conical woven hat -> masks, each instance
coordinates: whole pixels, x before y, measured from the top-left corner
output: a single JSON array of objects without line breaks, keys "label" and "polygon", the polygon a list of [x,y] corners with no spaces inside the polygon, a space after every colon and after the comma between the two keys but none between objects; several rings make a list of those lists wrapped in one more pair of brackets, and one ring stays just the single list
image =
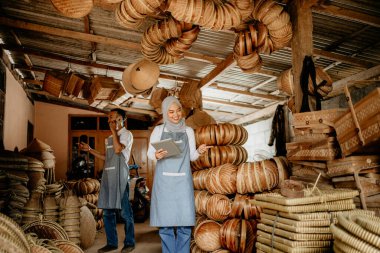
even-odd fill
[{"label": "conical woven hat", "polygon": [[55,159],[55,157],[52,152],[46,151],[42,151],[41,154],[41,159],[44,160],[51,160]]},{"label": "conical woven hat", "polygon": [[146,90],[152,87],[156,84],[160,74],[160,70],[158,65],[155,63],[145,59],[143,59],[135,64],[132,69],[131,74],[131,81],[133,85],[136,89],[142,90]]},{"label": "conical woven hat", "polygon": [[47,144],[36,138],[33,139],[33,140],[28,146],[25,151],[27,153],[36,153],[44,151],[52,151],[51,147]]}]

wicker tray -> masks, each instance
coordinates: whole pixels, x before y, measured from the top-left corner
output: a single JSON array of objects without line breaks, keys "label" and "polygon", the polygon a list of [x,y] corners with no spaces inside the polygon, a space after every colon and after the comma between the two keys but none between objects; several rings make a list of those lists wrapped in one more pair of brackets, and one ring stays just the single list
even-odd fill
[{"label": "wicker tray", "polygon": [[366,169],[380,167],[380,156],[375,155],[373,156],[352,156],[327,162],[327,167],[328,169],[327,174],[332,177],[356,173],[354,172],[359,172]]},{"label": "wicker tray", "polygon": [[333,239],[333,235],[331,233],[327,234],[317,234],[319,233],[311,234],[307,234],[290,232],[279,228],[274,228],[274,227],[259,223],[257,227],[258,229],[259,230],[272,234],[287,238],[287,239],[291,240],[302,241],[316,241],[327,240],[331,240]]},{"label": "wicker tray", "polygon": [[328,110],[315,111],[311,112],[297,113],[293,114],[293,125],[295,128],[316,127],[334,126],[334,122],[344,115],[347,111],[344,109],[330,109]]},{"label": "wicker tray", "polygon": [[302,221],[281,217],[280,218],[280,214],[277,218],[275,215],[271,215],[264,213],[260,213],[260,218],[269,220],[279,222],[286,225],[292,226],[293,228],[306,227],[329,227],[331,223],[329,219],[324,219],[312,220]]},{"label": "wicker tray", "polygon": [[301,160],[322,161],[334,160],[336,158],[340,155],[339,147],[334,137],[328,137],[317,142],[313,141],[307,141],[286,143],[287,155],[288,160],[293,161]]},{"label": "wicker tray", "polygon": [[294,241],[280,236],[272,235],[271,233],[267,233],[263,231],[259,230],[257,232],[257,238],[264,238],[278,242],[291,247],[302,247],[306,248],[311,247],[327,247],[331,246],[332,242],[332,241],[327,240],[315,241]]},{"label": "wicker tray", "polygon": [[323,247],[305,248],[300,247],[294,248],[289,246],[278,242],[272,241],[272,240],[261,237],[260,236],[257,240],[256,247],[259,243],[259,248],[261,248],[265,251],[270,250],[267,252],[277,252],[274,250],[281,250],[278,252],[295,253],[319,253],[330,252],[332,248],[328,247],[322,248]]},{"label": "wicker tray", "polygon": [[259,194],[255,195],[255,200],[268,202],[281,205],[289,206],[302,205],[313,204],[317,204],[334,201],[341,200],[351,199],[359,195],[358,191],[354,190],[333,189],[335,190],[324,190],[320,192],[320,195],[307,197],[290,199],[282,196],[281,194],[275,193],[271,193]]},{"label": "wicker tray", "polygon": [[327,227],[314,227],[310,226],[304,227],[298,227],[282,223],[281,221],[268,219],[261,217],[260,222],[263,224],[274,227],[278,228],[291,232],[308,234],[312,234],[316,233],[321,234],[327,234],[331,233],[330,229],[327,225]]},{"label": "wicker tray", "polygon": [[350,110],[346,111],[345,115],[338,119],[335,123],[335,127],[338,141],[340,145],[343,155],[347,156],[365,146],[380,139],[380,88],[377,88],[360,101],[354,105],[352,105],[350,95],[347,88],[345,90],[347,99],[350,106]]}]

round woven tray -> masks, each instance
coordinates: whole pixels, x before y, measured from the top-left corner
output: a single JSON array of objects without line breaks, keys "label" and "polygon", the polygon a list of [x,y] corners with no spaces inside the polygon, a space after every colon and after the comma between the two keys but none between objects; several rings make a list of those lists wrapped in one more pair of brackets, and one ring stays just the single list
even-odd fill
[{"label": "round woven tray", "polygon": [[[13,242],[16,246],[22,250],[27,251],[25,252],[29,251],[29,245],[25,236],[20,226],[13,220],[9,217],[1,213],[0,214],[0,234],[4,236],[2,240],[9,240]],[[0,243],[0,245],[4,245],[4,244]]]},{"label": "round woven tray", "polygon": [[25,233],[36,233],[39,238],[48,239],[63,240],[67,240],[69,239],[68,235],[64,229],[57,223],[52,221],[44,220],[37,220],[30,223],[26,224],[22,227]]},{"label": "round woven tray", "polygon": [[213,251],[221,248],[220,237],[219,231],[221,227],[222,226],[218,223],[210,220],[206,220],[201,223],[195,228],[194,237],[196,243],[199,248],[206,251]]},{"label": "round woven tray", "polygon": [[55,240],[54,243],[56,246],[64,252],[67,253],[84,253],[84,251],[78,246],[74,243],[70,241],[62,240]]},{"label": "round woven tray", "polygon": [[89,14],[91,11],[93,7],[93,0],[51,0],[52,3],[55,8],[62,14],[67,17],[76,18],[81,18]]}]

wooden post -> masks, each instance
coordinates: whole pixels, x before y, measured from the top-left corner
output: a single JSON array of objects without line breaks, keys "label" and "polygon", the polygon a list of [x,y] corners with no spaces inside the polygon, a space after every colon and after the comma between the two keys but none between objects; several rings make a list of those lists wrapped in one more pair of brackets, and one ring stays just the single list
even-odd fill
[{"label": "wooden post", "polygon": [[310,5],[305,3],[309,2],[306,0],[293,0],[290,5],[290,12],[293,29],[293,37],[291,45],[292,49],[292,62],[294,91],[296,112],[299,112],[301,107],[302,101],[302,92],[300,84],[300,78],[304,57],[308,55],[312,57],[313,51],[313,47],[312,34],[313,28],[312,15],[312,11]]}]

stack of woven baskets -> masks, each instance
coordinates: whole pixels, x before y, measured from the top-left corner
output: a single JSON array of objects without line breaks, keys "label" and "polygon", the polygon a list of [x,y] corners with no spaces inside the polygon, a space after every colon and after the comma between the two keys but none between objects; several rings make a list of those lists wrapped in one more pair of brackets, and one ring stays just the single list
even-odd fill
[{"label": "stack of woven baskets", "polygon": [[44,175],[46,180],[46,184],[51,184],[55,183],[55,157],[52,148],[47,144],[40,140],[36,138],[24,149],[21,152],[26,155],[37,159],[43,163],[43,168],[45,169],[45,173]]},{"label": "stack of woven baskets", "polygon": [[59,206],[54,196],[50,195],[46,195],[43,200],[43,215],[46,220],[50,220],[55,222],[59,222]]},{"label": "stack of woven baskets", "polygon": [[334,241],[333,248],[335,253],[358,252],[375,253],[380,251],[380,218],[369,215],[362,214],[358,214],[348,215],[341,214],[337,216],[338,224],[331,224],[331,230],[334,236]]},{"label": "stack of woven baskets", "polygon": [[202,156],[196,161],[192,163],[194,185],[195,191],[195,203],[197,216],[194,234],[194,242],[191,249],[192,252],[223,252],[223,248],[231,252],[252,252],[255,239],[256,223],[254,219],[258,217],[259,211],[256,207],[250,205],[249,200],[251,196],[237,194],[237,183],[236,185],[238,165],[245,161],[247,157],[245,149],[241,145],[246,141],[247,133],[243,127],[226,123],[226,124],[215,124],[201,127],[196,129],[195,133],[197,145],[204,143],[208,145],[213,145],[204,156]]},{"label": "stack of woven baskets", "polygon": [[35,220],[39,220],[42,216],[43,211],[42,200],[42,193],[37,191],[32,191],[31,196],[28,200],[26,204],[23,208],[22,220],[22,224],[27,224]]},{"label": "stack of woven baskets", "polygon": [[59,222],[66,232],[69,238],[69,240],[73,242],[78,245],[80,244],[80,212],[81,204],[77,196],[67,191],[66,194],[60,201],[60,215]]},{"label": "stack of woven baskets", "polygon": [[336,190],[308,191],[307,197],[293,198],[287,198],[277,193],[257,194],[252,202],[253,205],[261,206],[262,210],[261,217],[258,226],[258,233],[256,247],[259,252],[295,252],[294,250],[313,252],[331,252],[333,236],[330,229],[330,224],[336,222],[335,218],[339,214],[343,213],[348,214],[364,214],[373,215],[373,212],[355,209],[353,198],[359,194],[354,190]]}]

